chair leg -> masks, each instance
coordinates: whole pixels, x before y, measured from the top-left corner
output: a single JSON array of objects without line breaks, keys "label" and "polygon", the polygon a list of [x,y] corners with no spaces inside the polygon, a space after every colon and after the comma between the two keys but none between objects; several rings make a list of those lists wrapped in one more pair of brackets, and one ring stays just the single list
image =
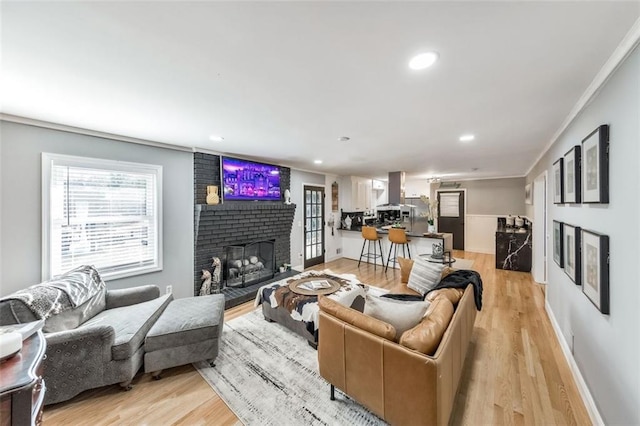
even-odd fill
[{"label": "chair leg", "polygon": [[374,241],[374,249],[373,253],[374,265],[374,271],[375,271],[377,264],[377,255],[376,251],[377,249]]},{"label": "chair leg", "polygon": [[409,259],[411,259],[410,247],[409,243],[405,244],[407,245],[407,250],[409,255]]},{"label": "chair leg", "polygon": [[334,385],[330,385],[330,400],[335,400],[335,389]]},{"label": "chair leg", "polygon": [[394,244],[392,241],[390,244],[390,248],[387,260],[387,264],[385,269],[385,273],[388,269],[388,268],[391,258],[391,254]]},{"label": "chair leg", "polygon": [[364,248],[367,240],[363,240],[363,244],[362,248],[361,253],[358,264],[358,268],[360,265],[361,259],[363,255],[364,251]]},{"label": "chair leg", "polygon": [[379,238],[378,240],[380,252],[381,264],[384,269],[385,266],[383,253],[382,244],[381,246],[381,241]]}]

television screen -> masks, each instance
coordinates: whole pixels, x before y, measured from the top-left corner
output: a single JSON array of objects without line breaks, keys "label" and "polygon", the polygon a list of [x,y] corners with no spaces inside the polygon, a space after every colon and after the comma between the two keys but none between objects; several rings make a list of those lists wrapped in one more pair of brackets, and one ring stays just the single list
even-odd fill
[{"label": "television screen", "polygon": [[278,166],[265,164],[244,160],[226,157],[222,157],[222,178],[223,194],[224,200],[273,200],[278,201],[281,199],[280,190],[280,171]]}]

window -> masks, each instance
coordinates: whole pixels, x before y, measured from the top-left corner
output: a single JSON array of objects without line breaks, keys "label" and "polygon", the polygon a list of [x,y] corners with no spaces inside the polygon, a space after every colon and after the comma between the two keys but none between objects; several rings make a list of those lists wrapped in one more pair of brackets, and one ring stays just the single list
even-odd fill
[{"label": "window", "polygon": [[43,280],[53,278],[80,265],[94,265],[103,277],[113,279],[162,270],[162,245],[161,222],[162,166],[43,153]]}]

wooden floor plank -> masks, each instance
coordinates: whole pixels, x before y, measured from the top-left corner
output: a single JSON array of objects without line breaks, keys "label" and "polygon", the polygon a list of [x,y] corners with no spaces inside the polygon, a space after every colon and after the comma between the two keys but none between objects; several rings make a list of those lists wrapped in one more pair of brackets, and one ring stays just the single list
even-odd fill
[{"label": "wooden floor plank", "polygon": [[[495,258],[491,255],[456,251],[453,256],[474,260],[473,269],[478,270],[483,278],[484,288],[483,308],[477,317],[450,423],[456,425],[499,424],[512,425],[551,425],[558,424],[583,425],[591,423],[544,309],[544,288],[533,281],[529,273],[495,270]],[[46,425],[88,424],[97,425],[124,424],[149,425],[161,424],[194,425],[233,425],[239,423],[237,418],[191,365],[165,370],[162,380],[156,381],[141,373],[135,377],[133,390],[125,392],[116,385],[88,391],[67,402],[45,407],[44,420]],[[388,289],[400,280],[400,271],[390,269],[385,273],[383,268],[365,264],[358,267],[356,261],[341,259],[311,268],[317,270],[330,269],[335,272],[355,274],[362,282]],[[225,321],[254,310],[253,301],[225,311]]]}]

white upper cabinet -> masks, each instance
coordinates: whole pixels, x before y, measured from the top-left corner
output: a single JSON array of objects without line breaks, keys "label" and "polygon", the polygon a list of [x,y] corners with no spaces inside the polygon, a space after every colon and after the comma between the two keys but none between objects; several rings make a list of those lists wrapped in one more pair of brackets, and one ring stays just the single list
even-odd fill
[{"label": "white upper cabinet", "polygon": [[429,196],[430,186],[427,180],[406,180],[405,183],[405,198],[416,198],[421,196],[419,195],[425,195]]}]

